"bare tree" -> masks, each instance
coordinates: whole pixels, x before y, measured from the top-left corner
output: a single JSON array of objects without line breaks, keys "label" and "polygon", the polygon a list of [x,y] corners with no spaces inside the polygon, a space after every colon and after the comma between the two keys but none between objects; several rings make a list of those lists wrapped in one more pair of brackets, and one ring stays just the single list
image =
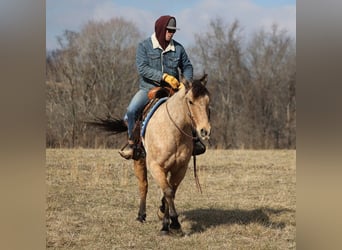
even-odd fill
[{"label": "bare tree", "polygon": [[204,35],[196,35],[196,46],[191,51],[197,64],[202,63],[203,70],[209,72],[210,78],[213,85],[209,87],[213,95],[214,102],[212,109],[215,131],[214,139],[222,148],[238,147],[238,117],[241,111],[243,98],[244,86],[247,80],[248,72],[243,64],[241,42],[241,29],[238,21],[235,21],[229,26],[224,25],[222,19],[217,19],[210,22],[210,30]]},{"label": "bare tree", "polygon": [[270,32],[257,31],[248,43],[244,42],[241,35],[242,31],[238,21],[233,22],[230,26],[225,25],[221,18],[210,22],[209,31],[196,36],[196,44],[191,50],[190,56],[195,63],[195,68],[204,70],[209,73],[211,85],[209,87],[213,96],[213,140],[216,146],[224,148],[272,148],[293,147],[295,143],[295,62],[296,55],[294,41],[288,36],[286,31],[280,30],[277,25],[273,25]]},{"label": "bare tree", "polygon": [[[80,32],[66,31],[58,38],[59,48],[47,58],[47,71],[51,80],[59,78],[63,84],[58,86],[68,86],[65,91],[69,91],[69,95],[64,95],[64,99],[59,101],[65,104],[63,120],[55,121],[50,123],[62,124],[72,139],[70,146],[74,147],[83,145],[91,145],[94,141],[86,137],[84,121],[97,115],[112,114],[123,115],[124,111],[132,94],[132,88],[136,86],[137,76],[137,72],[135,68],[135,52],[136,46],[140,38],[140,34],[134,24],[121,18],[115,18],[105,22],[91,21],[84,25]],[[62,111],[52,107],[58,107],[50,104],[54,102],[51,100],[46,103],[51,108],[47,109],[49,119],[55,117],[50,113]],[[51,76],[58,71],[58,76]],[[54,88],[47,88],[53,93]],[[95,137],[94,133],[88,136]]]},{"label": "bare tree", "polygon": [[248,47],[248,54],[247,58],[249,65],[249,69],[251,76],[251,85],[254,94],[251,97],[249,115],[253,116],[254,122],[254,130],[260,144],[259,146],[263,148],[278,148],[288,146],[288,139],[285,134],[289,132],[289,123],[294,111],[293,106],[294,99],[295,73],[295,53],[293,40],[287,34],[286,30],[279,30],[278,25],[273,25],[270,32],[266,32],[262,30],[255,34]]}]

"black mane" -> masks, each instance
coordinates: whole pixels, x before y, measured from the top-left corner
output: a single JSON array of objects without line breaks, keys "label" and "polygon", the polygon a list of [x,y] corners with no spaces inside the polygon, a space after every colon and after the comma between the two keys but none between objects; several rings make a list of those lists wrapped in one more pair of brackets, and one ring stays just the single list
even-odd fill
[{"label": "black mane", "polygon": [[205,86],[204,86],[200,80],[194,80],[192,83],[192,91],[194,99],[207,95],[209,96],[209,92]]}]

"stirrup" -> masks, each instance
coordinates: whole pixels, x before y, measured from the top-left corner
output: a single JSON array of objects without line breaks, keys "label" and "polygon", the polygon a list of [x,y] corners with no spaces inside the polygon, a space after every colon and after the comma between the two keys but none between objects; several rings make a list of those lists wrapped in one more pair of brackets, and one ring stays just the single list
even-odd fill
[{"label": "stirrup", "polygon": [[[128,160],[133,159],[133,160],[137,160],[146,156],[144,149],[140,146],[136,144],[127,143],[119,152],[120,156]],[[124,150],[127,146],[129,148],[125,150]]]},{"label": "stirrup", "polygon": [[133,150],[133,155],[132,159],[134,160],[138,160],[142,158],[145,158],[146,156],[145,151],[143,147],[138,145],[134,145]]}]

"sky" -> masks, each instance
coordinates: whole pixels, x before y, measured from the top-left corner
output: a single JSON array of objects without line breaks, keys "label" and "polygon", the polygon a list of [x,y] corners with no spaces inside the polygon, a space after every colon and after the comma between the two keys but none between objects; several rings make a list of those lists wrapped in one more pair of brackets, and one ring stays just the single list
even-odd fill
[{"label": "sky", "polygon": [[243,34],[250,34],[261,29],[269,29],[273,24],[277,24],[279,28],[287,30],[289,35],[296,37],[296,0],[175,0],[171,1],[153,0],[46,0],[46,46],[47,50],[57,49],[57,36],[62,35],[64,30],[80,31],[83,25],[90,20],[98,20],[105,21],[115,17],[123,17],[128,21],[132,21],[144,35],[149,36],[153,33],[155,20],[162,15],[168,15],[175,16],[177,20],[177,27],[181,29],[175,34],[174,39],[182,43],[185,47],[194,42],[194,34],[199,34],[208,30],[210,21],[220,17],[227,26],[238,19],[243,30]]}]

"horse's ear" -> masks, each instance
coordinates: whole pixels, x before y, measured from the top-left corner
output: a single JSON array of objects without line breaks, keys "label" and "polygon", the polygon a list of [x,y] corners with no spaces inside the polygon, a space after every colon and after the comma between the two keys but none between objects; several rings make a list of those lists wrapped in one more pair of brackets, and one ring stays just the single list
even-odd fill
[{"label": "horse's ear", "polygon": [[206,86],[208,78],[208,74],[204,73],[204,75],[199,79],[201,83],[205,86]]}]

